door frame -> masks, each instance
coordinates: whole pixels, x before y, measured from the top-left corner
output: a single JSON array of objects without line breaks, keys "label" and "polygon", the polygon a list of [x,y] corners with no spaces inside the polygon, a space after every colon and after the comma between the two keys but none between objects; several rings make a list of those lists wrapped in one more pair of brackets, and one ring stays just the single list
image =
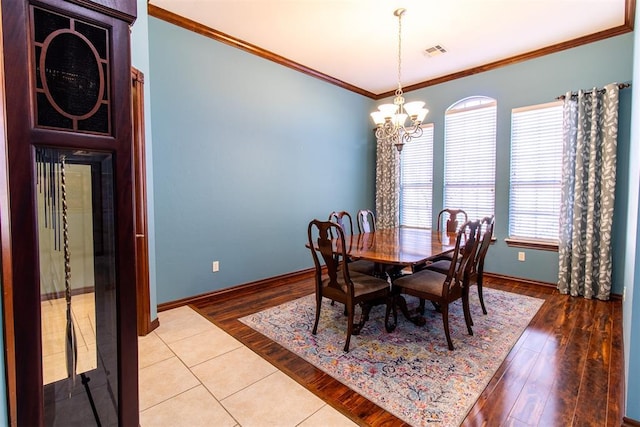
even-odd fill
[{"label": "door frame", "polygon": [[133,141],[134,167],[134,197],[136,252],[136,281],[137,303],[137,331],[139,336],[145,336],[159,326],[158,318],[151,320],[150,299],[149,264],[148,236],[146,184],[146,161],[144,107],[144,73],[132,66],[131,73]]}]

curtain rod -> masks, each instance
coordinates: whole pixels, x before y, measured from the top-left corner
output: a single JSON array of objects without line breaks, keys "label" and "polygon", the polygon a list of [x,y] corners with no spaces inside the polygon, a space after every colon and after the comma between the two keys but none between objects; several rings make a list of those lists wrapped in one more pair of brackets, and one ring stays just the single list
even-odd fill
[{"label": "curtain rod", "polygon": [[[618,89],[624,89],[629,87],[632,85],[629,83],[620,83],[622,84],[618,84]],[[562,95],[555,98],[558,100],[564,100],[566,96],[565,95]],[[578,95],[577,92],[572,92],[571,95],[572,98],[577,96]],[[597,91],[600,93],[604,93],[605,91],[605,89],[601,89]]]}]

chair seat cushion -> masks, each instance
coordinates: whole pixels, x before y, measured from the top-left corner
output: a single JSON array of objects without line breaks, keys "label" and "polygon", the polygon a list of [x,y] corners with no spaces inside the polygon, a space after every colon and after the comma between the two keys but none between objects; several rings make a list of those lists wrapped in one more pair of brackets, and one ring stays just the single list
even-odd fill
[{"label": "chair seat cushion", "polygon": [[357,261],[350,262],[348,266],[350,273],[356,272],[368,275],[374,275],[375,271],[375,263],[370,261],[360,260],[355,260]]},{"label": "chair seat cushion", "polygon": [[432,270],[427,269],[399,278],[394,281],[394,286],[395,286],[437,296],[442,296],[442,292],[443,284],[446,279],[447,275]]},{"label": "chair seat cushion", "polygon": [[[370,275],[354,272],[349,274],[354,286],[354,296],[357,297],[361,295],[378,291],[389,287],[389,283],[385,280]],[[340,273],[339,276],[338,281],[344,292],[348,292],[346,286],[343,282],[342,276]],[[329,280],[327,277],[322,283],[324,288],[329,284]]]},{"label": "chair seat cushion", "polygon": [[367,293],[373,292],[385,289],[390,290],[390,284],[386,280],[375,277],[370,275],[355,272],[350,274],[354,287],[355,295],[356,297],[362,294]]},{"label": "chair seat cushion", "polygon": [[447,274],[450,268],[451,264],[451,260],[440,260],[426,265],[426,269],[433,270],[443,274]]}]

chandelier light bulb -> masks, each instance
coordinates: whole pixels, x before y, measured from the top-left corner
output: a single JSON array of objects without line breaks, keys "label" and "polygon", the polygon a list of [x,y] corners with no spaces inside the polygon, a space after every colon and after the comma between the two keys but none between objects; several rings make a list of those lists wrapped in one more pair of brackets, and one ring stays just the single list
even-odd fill
[{"label": "chandelier light bulb", "polygon": [[425,104],[424,102],[420,101],[413,101],[415,102],[411,102],[404,104],[404,108],[407,114],[412,117],[417,117],[419,113],[423,108]]},{"label": "chandelier light bulb", "polygon": [[383,112],[379,111],[377,111],[370,113],[370,114],[373,120],[377,127],[378,126],[384,124],[385,120],[385,116]]}]

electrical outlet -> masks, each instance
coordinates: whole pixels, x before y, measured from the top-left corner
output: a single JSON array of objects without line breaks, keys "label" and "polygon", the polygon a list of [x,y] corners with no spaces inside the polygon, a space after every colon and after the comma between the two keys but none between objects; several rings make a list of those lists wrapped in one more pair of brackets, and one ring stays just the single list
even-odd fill
[{"label": "electrical outlet", "polygon": [[525,262],[525,252],[518,252],[518,260],[523,262],[524,260]]},{"label": "electrical outlet", "polygon": [[212,266],[212,272],[218,272],[219,270],[219,261],[213,261]]}]

